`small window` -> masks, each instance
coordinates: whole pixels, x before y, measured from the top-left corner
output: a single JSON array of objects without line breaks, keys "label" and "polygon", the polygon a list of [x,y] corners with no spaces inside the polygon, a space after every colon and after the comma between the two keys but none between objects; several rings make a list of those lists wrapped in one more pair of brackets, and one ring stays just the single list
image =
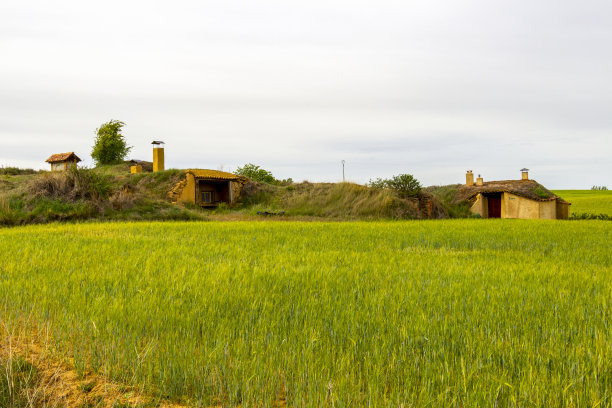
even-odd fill
[{"label": "small window", "polygon": [[213,195],[213,194],[214,193],[206,191],[208,192],[202,192],[201,195],[202,193],[201,201],[204,203],[212,203]]}]

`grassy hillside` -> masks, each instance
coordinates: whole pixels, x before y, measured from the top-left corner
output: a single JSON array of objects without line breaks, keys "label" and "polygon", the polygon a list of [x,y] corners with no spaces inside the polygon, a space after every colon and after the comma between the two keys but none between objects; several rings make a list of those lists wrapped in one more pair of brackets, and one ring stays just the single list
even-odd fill
[{"label": "grassy hillside", "polygon": [[185,175],[181,170],[170,170],[154,173],[129,174],[129,164],[117,165],[53,173],[9,168],[0,175],[0,225],[15,225],[56,221],[91,220],[136,220],[201,219],[212,216],[231,214],[234,219],[254,217],[260,212],[281,213],[286,217],[313,218],[343,220],[408,219],[462,217],[470,216],[467,207],[451,204],[457,186],[436,187],[425,190],[416,197],[401,197],[395,190],[384,188],[374,188],[351,183],[312,183],[306,182],[284,186],[250,182],[244,188],[243,195],[237,204],[230,208],[225,206],[212,210],[172,205],[167,194],[173,185]]},{"label": "grassy hillside", "polygon": [[138,384],[153,394],[184,402],[189,406],[388,407],[523,407],[606,407],[612,403],[612,328],[609,317],[612,312],[612,224],[603,221],[559,222],[544,220],[463,220],[334,223],[262,222],[212,223],[130,223],[29,226],[0,230],[0,312],[6,328],[10,322],[28,322],[34,333],[50,333],[44,340],[75,365],[78,372],[94,371],[125,384]]},{"label": "grassy hillside", "polygon": [[101,220],[128,220],[199,219],[204,217],[200,211],[194,211],[173,205],[168,201],[167,192],[183,174],[180,170],[170,170],[154,173],[129,174],[129,164],[105,166],[90,169],[81,169],[55,173],[45,172],[31,174],[15,172],[0,174],[0,225],[17,225],[21,224],[94,219]]},{"label": "grassy hillside", "polygon": [[447,214],[444,208],[428,193],[423,193],[413,198],[402,198],[393,189],[373,188],[352,183],[314,183],[304,182],[287,186],[279,186],[257,183],[250,183],[245,186],[241,209],[243,213],[254,214],[267,211],[275,213],[282,212],[287,216],[299,216],[318,217],[332,219],[413,219],[424,218],[423,208],[428,200],[432,201],[431,218],[446,218]]},{"label": "grassy hillside", "polygon": [[553,192],[571,203],[570,212],[573,214],[589,213],[594,214],[606,214],[612,217],[612,191],[608,190],[601,191],[599,190],[556,190]]}]

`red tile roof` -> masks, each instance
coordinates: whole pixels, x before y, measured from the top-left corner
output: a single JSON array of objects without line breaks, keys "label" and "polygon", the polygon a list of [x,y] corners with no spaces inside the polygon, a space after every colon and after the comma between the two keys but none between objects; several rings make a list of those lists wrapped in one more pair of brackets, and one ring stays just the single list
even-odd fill
[{"label": "red tile roof", "polygon": [[82,160],[73,152],[66,152],[68,153],[63,153],[55,154],[51,155],[46,161],[46,162],[51,163],[70,161],[80,162]]}]

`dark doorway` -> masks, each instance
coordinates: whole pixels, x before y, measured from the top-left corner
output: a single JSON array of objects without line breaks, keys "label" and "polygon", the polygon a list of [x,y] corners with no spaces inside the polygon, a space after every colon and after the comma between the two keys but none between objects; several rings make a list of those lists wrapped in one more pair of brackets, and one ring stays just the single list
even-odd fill
[{"label": "dark doorway", "polygon": [[498,194],[493,194],[487,195],[488,203],[488,218],[501,218],[501,203],[502,199],[501,197],[501,193],[496,193]]},{"label": "dark doorway", "polygon": [[204,179],[200,179],[198,182],[198,190],[196,193],[196,200],[199,205],[207,207],[217,206],[218,204],[223,202],[227,203],[231,203],[230,182],[228,181],[223,181]]}]

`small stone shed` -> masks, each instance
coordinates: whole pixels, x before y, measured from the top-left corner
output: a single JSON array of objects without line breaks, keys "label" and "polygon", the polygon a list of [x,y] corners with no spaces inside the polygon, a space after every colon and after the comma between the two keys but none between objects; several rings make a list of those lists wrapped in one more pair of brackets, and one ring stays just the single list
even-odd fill
[{"label": "small stone shed", "polygon": [[142,160],[134,159],[132,159],[127,162],[131,166],[141,166],[142,171],[147,172],[152,172],[153,170],[153,162]]},{"label": "small stone shed", "polygon": [[486,218],[509,218],[532,219],[568,219],[570,203],[557,196],[536,181],[528,179],[526,172],[523,172],[523,180],[508,180],[483,182],[481,177],[474,185],[472,175],[469,171],[466,177],[466,184],[459,186],[455,200],[456,204],[465,200],[471,204],[471,212]]},{"label": "small stone shed", "polygon": [[66,171],[71,166],[75,166],[78,162],[83,161],[73,152],[63,153],[55,154],[51,155],[45,162],[50,163],[51,169],[52,172],[59,171]]},{"label": "small stone shed", "polygon": [[234,204],[240,196],[243,186],[249,180],[245,177],[221,171],[204,169],[189,169],[185,171],[185,178],[177,183],[170,191],[169,195],[173,202],[180,204],[190,203],[204,207],[215,207],[222,203],[230,204]]}]

